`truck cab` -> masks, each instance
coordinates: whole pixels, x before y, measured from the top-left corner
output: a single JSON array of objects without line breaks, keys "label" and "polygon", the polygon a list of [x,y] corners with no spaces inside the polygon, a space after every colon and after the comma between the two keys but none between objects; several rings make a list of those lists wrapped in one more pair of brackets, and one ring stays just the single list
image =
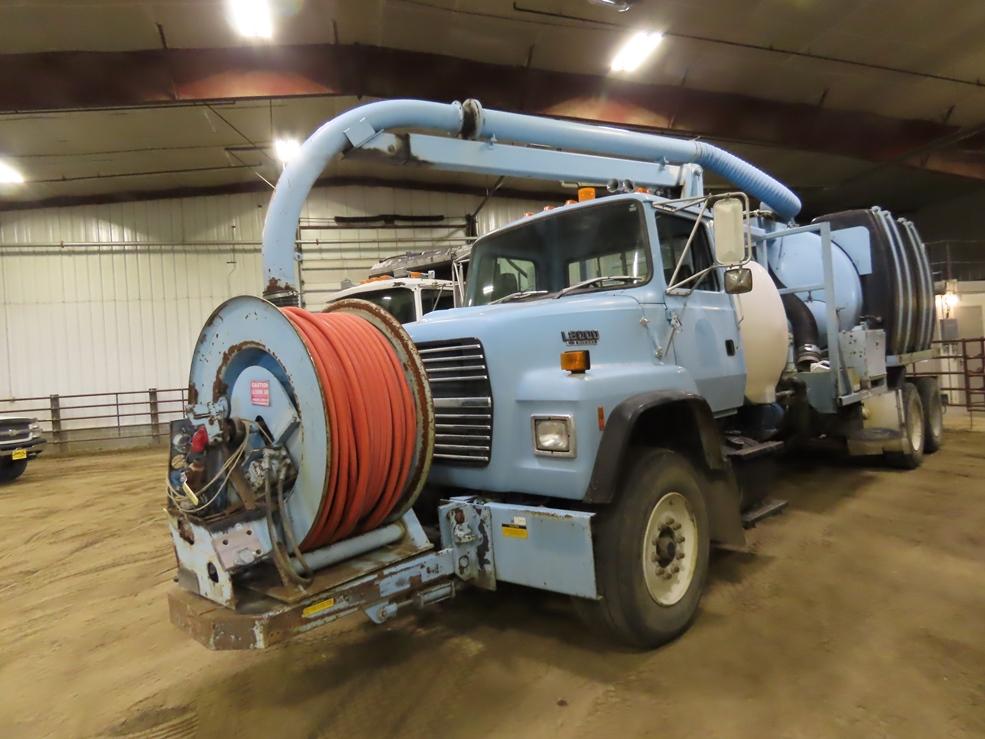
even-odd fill
[{"label": "truck cab", "polygon": [[[495,409],[490,427],[481,432],[451,424],[437,441],[433,481],[487,491],[543,494],[580,500],[586,496],[607,418],[626,398],[658,391],[703,399],[712,417],[733,414],[744,403],[746,368],[733,297],[724,291],[724,267],[715,264],[709,218],[697,219],[696,212],[662,209],[660,198],[634,192],[566,206],[527,217],[476,242],[466,292],[466,307],[427,316],[409,331],[421,350],[445,349],[449,367],[455,354],[463,357],[457,382],[432,384],[440,424],[446,400],[467,398]],[[569,441],[556,450],[536,436],[540,419],[556,419],[551,428],[561,424]],[[569,371],[563,365],[567,355],[584,357],[585,368]],[[476,349],[455,351],[454,345],[473,341]],[[446,374],[432,362],[434,380]],[[458,415],[458,408],[448,407],[447,417]],[[782,363],[787,348],[778,348]]]},{"label": "truck cab", "polygon": [[353,298],[367,301],[379,306],[395,317],[400,322],[405,324],[419,320],[423,316],[435,310],[443,310],[454,306],[453,281],[422,277],[395,278],[387,276],[372,278],[358,285],[342,290],[335,294],[330,302]]}]

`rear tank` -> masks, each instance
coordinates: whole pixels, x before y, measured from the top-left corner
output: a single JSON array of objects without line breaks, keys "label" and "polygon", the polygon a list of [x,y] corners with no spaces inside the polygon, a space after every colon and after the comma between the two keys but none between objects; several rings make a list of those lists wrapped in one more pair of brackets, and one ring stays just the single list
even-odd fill
[{"label": "rear tank", "polygon": [[[815,219],[814,223],[828,222],[831,226],[833,291],[840,331],[848,331],[858,326],[886,331],[886,355],[901,355],[929,349],[932,337],[934,308],[932,278],[923,243],[912,222],[894,218],[888,211],[876,207],[825,215]],[[771,276],[779,289],[821,286],[824,280],[821,237],[815,233],[798,233],[766,241],[766,259]],[[813,320],[816,344],[823,349],[827,348],[827,301],[832,298],[821,288],[797,290],[794,294],[808,309]],[[788,300],[784,307],[796,333],[798,316]],[[780,227],[767,225],[766,230]]]}]

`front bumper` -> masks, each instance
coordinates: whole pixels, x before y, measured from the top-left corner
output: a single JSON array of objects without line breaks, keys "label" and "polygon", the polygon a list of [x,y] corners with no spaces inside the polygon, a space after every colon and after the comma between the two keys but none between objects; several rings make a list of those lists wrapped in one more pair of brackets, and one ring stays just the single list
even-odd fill
[{"label": "front bumper", "polygon": [[[43,437],[33,437],[29,439],[16,442],[4,442],[0,443],[0,458],[17,458],[30,460],[41,454],[47,442]],[[21,456],[22,451],[25,456]]]}]

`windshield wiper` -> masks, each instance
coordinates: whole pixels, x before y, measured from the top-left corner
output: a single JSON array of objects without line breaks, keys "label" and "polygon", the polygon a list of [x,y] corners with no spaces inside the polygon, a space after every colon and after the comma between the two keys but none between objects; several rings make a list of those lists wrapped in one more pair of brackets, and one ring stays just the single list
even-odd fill
[{"label": "windshield wiper", "polygon": [[644,278],[636,276],[620,275],[609,275],[607,276],[601,276],[588,279],[562,289],[554,297],[557,299],[574,291],[580,289],[608,281],[622,281],[634,283],[644,281]]},{"label": "windshield wiper", "polygon": [[512,293],[492,301],[488,304],[495,304],[537,295],[542,295],[547,293],[547,290],[525,290]]}]

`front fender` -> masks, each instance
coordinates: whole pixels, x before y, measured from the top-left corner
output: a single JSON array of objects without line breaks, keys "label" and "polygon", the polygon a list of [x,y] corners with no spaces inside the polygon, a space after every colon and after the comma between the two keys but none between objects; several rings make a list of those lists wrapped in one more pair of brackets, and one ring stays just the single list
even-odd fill
[{"label": "front fender", "polygon": [[[611,502],[619,490],[624,472],[632,462],[632,447],[637,444],[665,445],[689,455],[707,481],[704,492],[709,515],[712,540],[727,547],[744,547],[745,539],[741,519],[741,494],[730,463],[723,454],[721,434],[708,404],[700,395],[682,390],[666,389],[638,394],[628,398],[613,409],[601,438],[593,471],[584,500],[589,503],[604,504]],[[657,429],[661,433],[649,439],[646,432]]]}]

